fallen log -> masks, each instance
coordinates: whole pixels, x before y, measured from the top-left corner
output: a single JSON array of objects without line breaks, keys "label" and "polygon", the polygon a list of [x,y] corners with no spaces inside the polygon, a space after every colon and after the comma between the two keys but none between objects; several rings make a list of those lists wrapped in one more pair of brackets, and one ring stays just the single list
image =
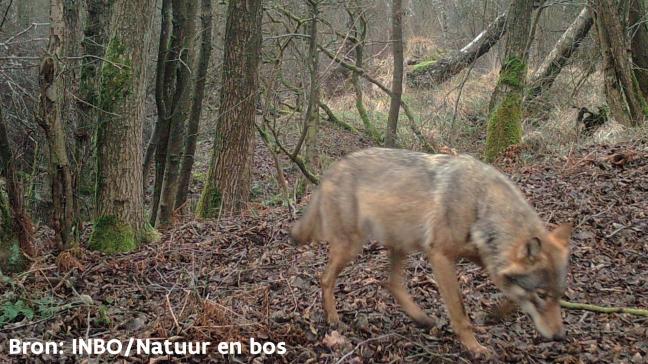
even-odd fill
[{"label": "fallen log", "polygon": [[483,31],[462,49],[436,61],[421,62],[413,66],[412,70],[407,75],[407,80],[408,86],[418,88],[429,88],[442,83],[448,80],[460,72],[466,67],[486,53],[495,45],[505,32],[505,25],[507,17],[505,13],[500,15]]}]

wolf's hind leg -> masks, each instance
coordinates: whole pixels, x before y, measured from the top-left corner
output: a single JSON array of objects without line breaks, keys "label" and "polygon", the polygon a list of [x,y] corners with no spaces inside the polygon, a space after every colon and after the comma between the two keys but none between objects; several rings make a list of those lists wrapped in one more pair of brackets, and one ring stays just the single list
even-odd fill
[{"label": "wolf's hind leg", "polygon": [[403,277],[402,272],[404,264],[406,261],[406,256],[404,253],[394,250],[390,251],[390,273],[388,287],[391,293],[407,315],[411,317],[418,326],[426,328],[434,326],[435,320],[429,317],[414,301],[403,284]]},{"label": "wolf's hind leg", "polygon": [[463,344],[473,353],[478,355],[488,353],[488,350],[477,341],[474,335],[470,321],[465,311],[456,274],[455,261],[442,253],[438,252],[429,252],[429,258],[433,268],[439,291],[445,303],[450,318],[451,326]]},{"label": "wolf's hind leg", "polygon": [[328,323],[334,325],[339,323],[339,316],[336,309],[336,304],[334,294],[335,282],[337,277],[344,267],[355,257],[362,247],[361,243],[351,242],[346,244],[339,241],[331,241],[329,245],[329,262],[321,278],[321,282],[323,306]]}]

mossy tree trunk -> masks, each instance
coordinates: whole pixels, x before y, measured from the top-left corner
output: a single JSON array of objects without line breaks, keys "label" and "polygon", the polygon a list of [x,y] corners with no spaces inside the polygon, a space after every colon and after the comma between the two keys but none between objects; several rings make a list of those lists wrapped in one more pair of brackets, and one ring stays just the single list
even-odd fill
[{"label": "mossy tree trunk", "polygon": [[404,66],[402,23],[403,18],[402,13],[402,0],[392,0],[392,26],[391,43],[393,58],[393,66],[392,93],[385,137],[385,145],[388,147],[396,147],[397,143],[397,127],[402,95],[402,86]]},{"label": "mossy tree trunk", "polygon": [[534,0],[512,0],[508,12],[507,30],[508,36],[506,44],[505,53],[497,84],[491,99],[491,110],[487,126],[487,132],[485,152],[485,160],[492,161],[511,145],[519,143],[522,136],[522,102],[526,82],[527,64],[527,46],[530,36],[531,22]]},{"label": "mossy tree trunk", "polygon": [[638,125],[648,112],[648,108],[639,88],[638,82],[634,75],[629,53],[626,46],[628,42],[626,38],[618,5],[614,0],[591,0],[591,7],[598,35],[600,52],[603,59],[604,69],[604,78],[607,102],[612,115],[617,122],[632,126]]},{"label": "mossy tree trunk", "polygon": [[187,127],[184,143],[184,149],[175,204],[176,209],[185,204],[191,179],[197,140],[206,80],[212,47],[212,11],[211,0],[201,0],[201,37],[200,52],[198,56],[197,69],[194,84],[194,95]]},{"label": "mossy tree trunk", "polygon": [[[33,239],[33,227],[31,219],[27,213],[24,205],[22,189],[16,173],[15,161],[9,140],[7,134],[7,130],[0,105],[0,169],[3,173],[5,180],[5,188],[7,192],[9,209],[4,206],[0,206],[2,213],[2,226],[0,229],[0,271],[4,273],[14,271],[19,271],[25,268],[25,261],[20,253],[30,256],[35,256],[35,249],[32,243]],[[16,255],[15,243],[13,237],[17,238],[19,250]],[[1,195],[0,205],[4,205],[4,199]]]},{"label": "mossy tree trunk", "polygon": [[240,209],[249,198],[250,188],[250,172],[255,124],[255,108],[258,85],[258,66],[260,58],[261,38],[262,0],[230,0],[228,4],[223,66],[222,83],[219,110],[213,149],[207,181],[197,206],[197,215],[201,217],[213,217],[224,211],[228,212]]},{"label": "mossy tree trunk", "polygon": [[79,97],[77,104],[78,118],[75,133],[75,149],[76,169],[75,173],[77,178],[75,189],[77,196],[82,196],[90,193],[94,188],[95,171],[93,162],[94,158],[92,147],[92,136],[95,132],[98,112],[99,73],[106,43],[110,14],[110,0],[86,0],[87,14],[85,21],[81,46],[84,57],[81,62],[79,86]]},{"label": "mossy tree trunk", "polygon": [[64,58],[65,42],[64,4],[62,0],[53,0],[50,4],[50,31],[47,52],[42,61],[39,72],[40,100],[40,112],[39,123],[45,134],[49,151],[49,170],[53,205],[52,226],[56,234],[60,249],[67,249],[77,243],[77,233],[74,194],[72,184],[73,179],[72,172],[67,153],[64,122],[64,118],[66,110],[65,97],[67,80],[62,62]]},{"label": "mossy tree trunk", "polygon": [[629,19],[629,23],[631,39],[631,45],[632,57],[634,65],[634,73],[644,97],[648,99],[648,11],[644,0],[630,0]]},{"label": "mossy tree trunk", "polygon": [[115,0],[113,4],[110,35],[101,72],[99,103],[102,110],[100,114],[96,140],[97,170],[96,203],[96,212],[94,228],[90,240],[90,248],[110,252],[119,252],[132,250],[140,239],[144,238],[145,229],[143,205],[142,162],[142,129],[146,88],[147,66],[149,59],[147,50],[150,38],[150,25],[155,5],[155,0]]},{"label": "mossy tree trunk", "polygon": [[182,149],[187,120],[191,109],[191,100],[193,95],[190,88],[192,75],[188,65],[193,65],[193,41],[194,37],[196,9],[194,1],[173,0],[173,16],[174,20],[173,37],[178,40],[179,48],[171,53],[173,59],[177,59],[177,74],[173,99],[173,107],[170,117],[170,124],[166,163],[158,213],[158,223],[162,226],[170,225],[178,187],[178,182],[183,150]]}]

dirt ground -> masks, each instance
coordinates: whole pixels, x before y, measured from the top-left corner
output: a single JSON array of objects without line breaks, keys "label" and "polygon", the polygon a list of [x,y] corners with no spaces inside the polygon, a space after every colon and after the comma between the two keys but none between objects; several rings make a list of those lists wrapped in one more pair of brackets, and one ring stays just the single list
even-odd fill
[{"label": "dirt ground", "polygon": [[[367,244],[362,255],[341,274],[335,291],[344,328],[334,332],[324,324],[318,280],[326,262],[327,248],[324,243],[295,248],[286,236],[292,222],[287,209],[254,204],[245,214],[216,221],[187,221],[164,233],[160,244],[143,246],[131,254],[105,256],[82,249],[79,258],[82,266],[65,272],[51,254],[36,262],[28,273],[0,283],[1,290],[25,301],[37,313],[31,320],[25,317],[0,328],[0,361],[113,362],[206,362],[387,363],[474,362],[452,333],[428,263],[420,256],[411,256],[407,273],[409,290],[421,306],[438,321],[436,327],[427,331],[414,327],[383,286],[386,280],[386,252],[377,242]],[[576,226],[566,300],[607,306],[648,307],[648,145],[589,146],[570,155],[528,165],[505,160],[500,166],[520,187],[549,226],[567,220]],[[461,262],[460,279],[467,310],[478,329],[478,339],[496,353],[493,362],[623,363],[645,363],[648,358],[648,318],[626,314],[604,314],[578,310],[564,310],[568,339],[560,343],[541,340],[528,317],[518,313],[501,322],[489,322],[487,314],[501,297],[478,266]],[[73,338],[116,338],[126,340],[130,337],[147,338],[170,338],[181,341],[242,341],[242,355],[220,355],[214,347],[207,356],[143,357],[99,356],[89,360],[71,356],[9,357],[5,349],[10,338],[34,338],[69,342]],[[249,337],[259,341],[285,342],[285,355],[249,355]]]}]

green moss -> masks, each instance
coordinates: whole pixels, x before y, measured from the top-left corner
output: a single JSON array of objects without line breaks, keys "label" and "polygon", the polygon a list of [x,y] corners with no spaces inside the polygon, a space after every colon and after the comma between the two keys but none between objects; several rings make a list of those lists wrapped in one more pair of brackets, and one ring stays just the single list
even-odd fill
[{"label": "green moss", "polygon": [[501,103],[496,106],[488,121],[487,130],[486,147],[484,156],[486,161],[491,162],[495,160],[499,155],[511,145],[517,144],[521,141],[522,133],[522,128],[521,124],[522,116],[522,98],[520,93],[516,92],[510,92],[505,97]]},{"label": "green moss", "polygon": [[508,85],[514,87],[519,88],[523,87],[527,69],[526,63],[523,62],[520,58],[516,57],[510,57],[503,63],[502,68],[498,82],[502,84]]},{"label": "green moss", "polygon": [[137,245],[136,235],[131,226],[126,223],[121,221],[115,216],[110,215],[108,216],[100,216],[95,220],[92,234],[89,241],[89,247],[94,250],[98,250],[109,254],[123,252],[128,252],[134,250]]},{"label": "green moss", "polygon": [[432,59],[430,60],[426,60],[418,63],[412,67],[411,73],[414,74],[421,73],[425,72],[428,68],[437,62],[437,60],[436,59]]},{"label": "green moss", "polygon": [[140,234],[140,238],[139,240],[143,243],[152,243],[159,242],[161,239],[161,235],[158,230],[148,223],[146,223],[144,227],[144,228]]},{"label": "green moss", "polygon": [[113,112],[116,104],[118,104],[130,94],[132,90],[132,71],[131,62],[127,55],[127,49],[117,37],[113,37],[108,44],[105,55],[105,60],[102,64],[101,71],[101,78],[99,100],[99,105],[104,111]]},{"label": "green moss", "polygon": [[4,274],[21,272],[25,270],[27,262],[20,250],[19,240],[12,236],[4,235],[0,237],[0,273]]},{"label": "green moss", "polygon": [[222,196],[218,189],[214,186],[212,181],[208,181],[207,185],[206,185],[201,194],[196,211],[196,215],[201,218],[205,218],[214,217],[218,214],[221,204]]}]

